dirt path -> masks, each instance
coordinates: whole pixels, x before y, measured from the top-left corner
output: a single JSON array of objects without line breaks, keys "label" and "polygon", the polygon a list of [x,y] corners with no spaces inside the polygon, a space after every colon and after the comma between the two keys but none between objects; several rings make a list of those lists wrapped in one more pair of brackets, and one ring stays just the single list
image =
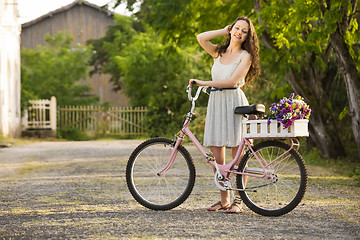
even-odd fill
[{"label": "dirt path", "polygon": [[[211,170],[199,157],[194,157],[198,174],[194,190],[189,199],[182,206],[170,211],[158,212],[145,209],[134,201],[127,190],[125,179],[125,167],[129,154],[140,141],[134,140],[121,141],[59,142],[43,142],[0,149],[0,239],[156,239],[301,239],[360,239],[360,211],[359,188],[351,186],[352,179],[341,177],[326,178],[320,175],[318,169],[309,168],[310,175],[309,184],[305,199],[295,210],[284,216],[275,218],[258,216],[248,209],[241,215],[231,215],[220,212],[216,213],[203,210],[217,199],[217,192],[212,181]],[[190,152],[195,152],[191,147]]]}]

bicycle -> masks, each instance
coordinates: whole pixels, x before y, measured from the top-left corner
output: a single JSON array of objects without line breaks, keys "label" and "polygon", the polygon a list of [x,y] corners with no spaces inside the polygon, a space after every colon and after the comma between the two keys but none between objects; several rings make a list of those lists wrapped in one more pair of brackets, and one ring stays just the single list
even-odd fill
[{"label": "bicycle", "polygon": [[[280,123],[274,122],[269,125],[266,120],[243,120],[243,135],[235,158],[229,163],[225,165],[218,165],[211,153],[207,152],[189,129],[190,123],[194,115],[195,103],[202,91],[206,93],[206,87],[198,87],[196,94],[192,97],[192,88],[190,84],[187,88],[188,97],[192,104],[190,111],[186,115],[186,119],[180,131],[176,134],[174,139],[162,138],[152,138],[140,144],[132,153],[126,166],[126,178],[128,189],[137,202],[146,207],[153,210],[170,210],[182,204],[189,196],[195,183],[196,171],[192,157],[182,143],[186,134],[205,158],[205,161],[213,166],[215,170],[214,179],[216,186],[223,191],[229,190],[238,191],[241,198],[247,207],[256,213],[265,216],[280,216],[293,210],[301,201],[305,193],[307,185],[307,170],[302,157],[298,151],[300,144],[297,136],[308,136],[307,122],[303,121],[296,130],[283,129]],[[262,103],[249,106],[236,108],[234,114],[251,115],[264,116],[265,107]],[[253,147],[251,139],[266,139]],[[290,141],[290,145],[278,140],[285,139]],[[239,159],[244,148],[246,150],[241,160]],[[231,178],[235,174],[236,181]]]}]

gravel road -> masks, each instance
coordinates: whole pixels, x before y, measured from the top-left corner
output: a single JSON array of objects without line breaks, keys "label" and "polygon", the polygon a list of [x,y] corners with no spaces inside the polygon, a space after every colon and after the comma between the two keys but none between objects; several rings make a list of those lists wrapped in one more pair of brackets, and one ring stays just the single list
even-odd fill
[{"label": "gravel road", "polygon": [[328,177],[320,168],[308,168],[310,177],[308,189],[304,200],[295,210],[281,217],[266,217],[260,216],[247,209],[241,214],[226,214],[222,212],[207,212],[205,208],[218,200],[218,192],[214,186],[211,168],[205,164],[193,147],[186,147],[193,155],[197,172],[197,178],[193,192],[186,202],[173,210],[162,212],[148,210],[134,201],[127,189],[125,179],[125,166],[130,153],[141,142],[137,140],[117,140],[111,141],[64,142],[33,142],[0,149],[0,239],[218,239],[222,238],[229,239],[360,239],[360,202],[359,198],[360,188],[355,186],[349,178],[337,176]]}]

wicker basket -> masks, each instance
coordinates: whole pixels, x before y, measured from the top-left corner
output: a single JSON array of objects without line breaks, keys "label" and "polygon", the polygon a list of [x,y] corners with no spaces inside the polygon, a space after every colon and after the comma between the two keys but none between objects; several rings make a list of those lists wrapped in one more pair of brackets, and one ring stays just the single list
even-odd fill
[{"label": "wicker basket", "polygon": [[242,122],[243,132],[243,137],[250,138],[265,138],[280,137],[278,138],[285,137],[309,137],[308,126],[308,119],[303,119],[299,120],[295,120],[293,124],[288,128],[284,129],[283,124],[278,122],[274,119],[269,125],[266,120],[247,120]]}]

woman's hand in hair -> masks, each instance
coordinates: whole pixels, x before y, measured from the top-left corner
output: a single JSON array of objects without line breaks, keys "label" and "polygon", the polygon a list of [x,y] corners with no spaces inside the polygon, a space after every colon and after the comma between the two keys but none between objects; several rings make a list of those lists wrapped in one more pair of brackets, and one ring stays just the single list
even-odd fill
[{"label": "woman's hand in hair", "polygon": [[224,35],[226,35],[230,33],[231,29],[231,26],[233,25],[228,25],[223,29],[225,33]]}]

